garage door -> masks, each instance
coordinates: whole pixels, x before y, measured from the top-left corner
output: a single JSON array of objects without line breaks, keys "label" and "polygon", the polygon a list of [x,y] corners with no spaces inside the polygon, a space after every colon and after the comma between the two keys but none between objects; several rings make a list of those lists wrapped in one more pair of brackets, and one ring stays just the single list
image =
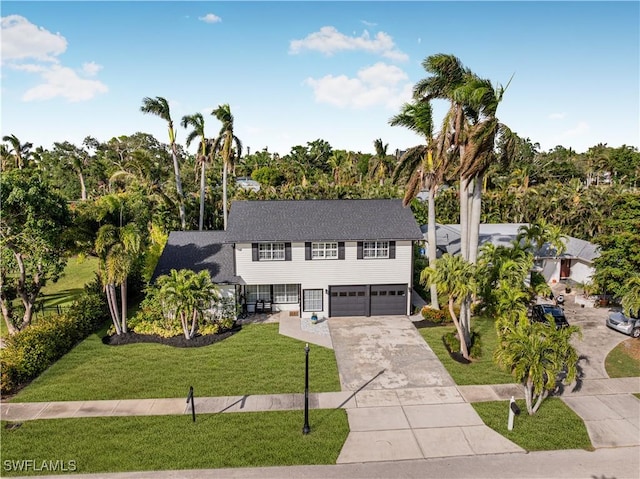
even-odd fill
[{"label": "garage door", "polygon": [[330,289],[330,308],[329,315],[333,317],[340,316],[362,316],[366,315],[367,298],[366,293],[366,286],[361,285],[357,286],[332,286]]},{"label": "garage door", "polygon": [[407,314],[407,284],[399,284],[397,285],[370,285],[370,295],[371,307],[370,309],[371,315],[403,315]]}]

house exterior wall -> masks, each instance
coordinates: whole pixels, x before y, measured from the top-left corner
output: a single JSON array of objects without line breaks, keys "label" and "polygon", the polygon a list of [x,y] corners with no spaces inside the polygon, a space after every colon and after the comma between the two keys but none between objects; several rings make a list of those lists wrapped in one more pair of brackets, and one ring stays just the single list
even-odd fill
[{"label": "house exterior wall", "polygon": [[[572,259],[569,279],[578,283],[584,283],[589,281],[594,272],[593,265],[579,259]],[[547,283],[560,282],[560,272],[561,258],[548,258],[544,260],[542,273]]]},{"label": "house exterior wall", "polygon": [[[250,285],[265,284],[297,284],[301,285],[300,300],[304,289],[320,289],[324,290],[323,310],[316,312],[328,317],[329,299],[326,291],[330,285],[397,284],[404,283],[412,286],[412,241],[396,241],[395,258],[365,259],[357,259],[357,242],[345,242],[345,259],[305,260],[305,243],[291,243],[291,261],[252,261],[252,243],[239,243],[235,245],[236,274],[242,279],[242,284]],[[297,310],[301,308],[296,304],[275,305],[278,310]],[[302,315],[310,317],[312,312],[299,311]],[[410,305],[410,294],[407,294],[407,309]]]}]

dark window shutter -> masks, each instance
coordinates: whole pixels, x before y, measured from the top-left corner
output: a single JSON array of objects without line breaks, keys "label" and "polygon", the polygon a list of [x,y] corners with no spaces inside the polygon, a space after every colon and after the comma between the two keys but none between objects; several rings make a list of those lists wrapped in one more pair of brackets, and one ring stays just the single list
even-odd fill
[{"label": "dark window shutter", "polygon": [[287,243],[285,243],[285,261],[291,261],[291,243],[289,242]]},{"label": "dark window shutter", "polygon": [[255,261],[259,261],[259,256],[258,243],[252,243],[252,260]]},{"label": "dark window shutter", "polygon": [[359,241],[361,242],[357,242],[357,259],[363,259],[363,242]]},{"label": "dark window shutter", "polygon": [[312,243],[310,242],[305,242],[305,260],[311,260],[312,258]]},{"label": "dark window shutter", "polygon": [[338,259],[343,260],[345,259],[345,243],[343,242],[338,242]]},{"label": "dark window shutter", "polygon": [[396,256],[396,242],[394,241],[389,241],[389,257],[390,259],[394,259]]}]

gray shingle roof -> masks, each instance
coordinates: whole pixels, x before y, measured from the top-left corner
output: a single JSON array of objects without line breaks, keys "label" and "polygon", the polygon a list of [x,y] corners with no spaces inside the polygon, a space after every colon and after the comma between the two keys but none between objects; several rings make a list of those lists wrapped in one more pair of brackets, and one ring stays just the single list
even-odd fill
[{"label": "gray shingle roof", "polygon": [[214,283],[236,283],[238,278],[234,276],[234,269],[233,246],[225,243],[226,232],[218,231],[175,231],[170,233],[168,240],[153,274],[151,281],[154,282],[158,276],[169,273],[171,269],[190,269],[194,271],[208,270]]},{"label": "gray shingle roof", "polygon": [[348,241],[376,239],[383,240],[422,240],[422,234],[410,208],[402,206],[401,200],[377,199],[367,200],[286,200],[264,201],[236,201],[231,205],[226,242],[299,241],[319,241],[323,240]]}]

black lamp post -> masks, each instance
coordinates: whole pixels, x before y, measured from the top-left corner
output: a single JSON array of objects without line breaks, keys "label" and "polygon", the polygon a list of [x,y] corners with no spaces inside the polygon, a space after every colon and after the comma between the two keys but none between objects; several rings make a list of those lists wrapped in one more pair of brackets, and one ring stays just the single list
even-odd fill
[{"label": "black lamp post", "polygon": [[304,425],[302,431],[304,435],[308,434],[310,431],[308,416],[308,396],[309,384],[308,380],[309,352],[310,349],[308,343],[305,346],[305,381],[304,414]]}]

